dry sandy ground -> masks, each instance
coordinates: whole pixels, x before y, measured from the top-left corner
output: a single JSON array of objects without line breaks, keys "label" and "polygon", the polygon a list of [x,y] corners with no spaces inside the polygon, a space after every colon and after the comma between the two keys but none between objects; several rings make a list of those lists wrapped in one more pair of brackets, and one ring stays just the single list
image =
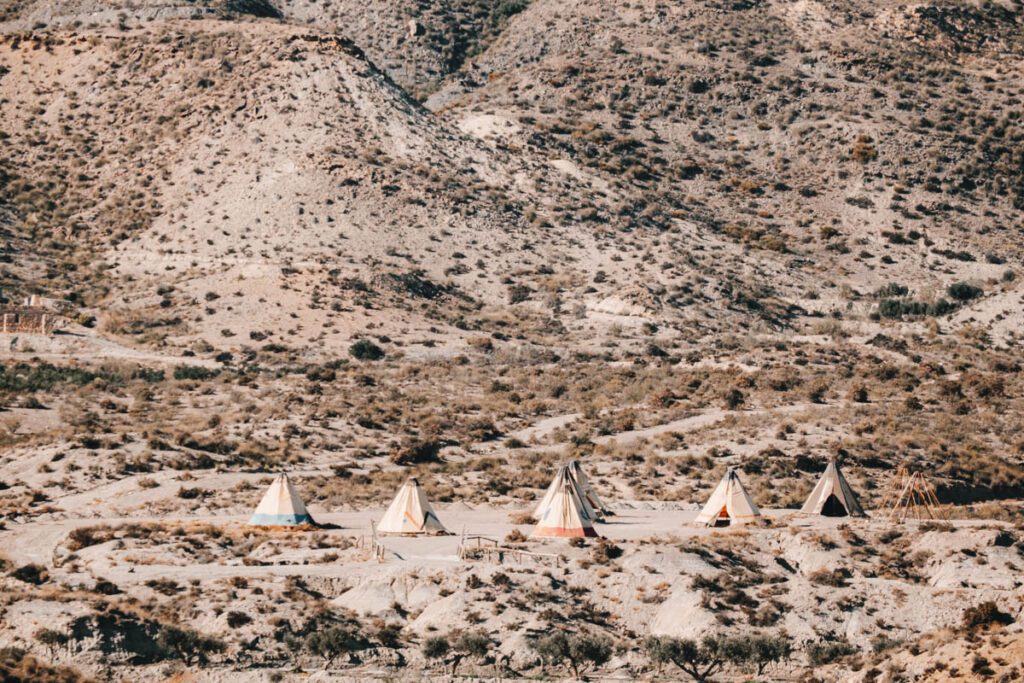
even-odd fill
[{"label": "dry sandy ground", "polygon": [[[406,631],[423,636],[466,625],[466,619],[497,599],[486,588],[500,571],[527,590],[555,577],[567,587],[582,586],[594,604],[612,610],[623,632],[694,637],[720,628],[715,612],[692,582],[698,577],[722,577],[719,550],[764,573],[768,585],[787,584],[788,592],[777,593],[787,606],[781,625],[799,641],[838,631],[857,644],[884,635],[899,641],[957,626],[963,607],[991,598],[1019,617],[1024,607],[1024,589],[1015,568],[1015,549],[990,547],[1001,525],[985,521],[956,521],[939,530],[898,527],[912,540],[904,554],[921,556],[921,581],[908,581],[867,569],[872,560],[857,556],[856,547],[894,529],[883,519],[854,520],[807,517],[788,510],[765,510],[766,525],[732,530],[699,529],[690,525],[697,511],[662,502],[620,501],[615,515],[597,529],[625,553],[609,568],[589,563],[592,547],[574,547],[564,540],[531,541],[517,546],[537,556],[507,553],[503,563],[459,560],[460,544],[476,545],[478,537],[499,541],[515,530],[529,534],[530,526],[512,523],[509,509],[473,508],[461,503],[438,507],[438,515],[453,535],[427,538],[385,537],[383,561],[371,560],[367,551],[372,521],[382,516],[381,508],[339,513],[310,508],[317,521],[338,527],[321,532],[326,548],[353,546],[339,555],[302,547],[310,532],[296,532],[299,545],[271,541],[250,553],[260,564],[250,564],[236,557],[207,562],[181,555],[176,544],[113,540],[83,548],[72,556],[64,545],[75,527],[156,523],[193,529],[209,523],[229,534],[245,534],[247,514],[162,517],[104,515],[115,504],[96,498],[93,517],[14,524],[0,534],[3,550],[15,564],[39,563],[66,582],[105,578],[130,594],[149,594],[154,581],[186,582],[220,600],[227,581],[240,576],[268,591],[281,590],[292,576],[323,595],[333,609],[349,610],[365,618],[393,619],[404,613]],[[2,636],[10,643],[75,615],[76,607],[24,600],[8,607],[9,627]],[[493,617],[483,613],[481,626],[494,635],[515,627],[544,628],[534,615],[511,610]],[[521,633],[512,632],[500,648],[519,664],[529,657]],[[857,576],[837,586],[821,586],[814,576],[845,567],[853,568]],[[194,680],[246,680],[216,666],[198,673]],[[206,632],[217,632],[223,617],[198,613],[192,625]],[[635,663],[625,658],[606,671],[609,679],[629,679]],[[934,660],[905,657],[902,665],[923,675]],[[834,672],[825,680],[860,681],[861,674]],[[483,597],[466,586],[470,575],[482,577]],[[223,474],[195,480],[197,486],[218,486]],[[363,667],[358,677],[375,677],[373,670]],[[231,606],[248,609],[244,597]]]}]

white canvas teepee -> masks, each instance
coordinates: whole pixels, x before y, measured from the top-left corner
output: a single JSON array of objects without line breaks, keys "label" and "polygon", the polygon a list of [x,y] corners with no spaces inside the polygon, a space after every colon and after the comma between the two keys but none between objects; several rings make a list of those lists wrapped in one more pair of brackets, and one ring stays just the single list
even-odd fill
[{"label": "white canvas teepee", "polygon": [[[592,520],[599,520],[605,511],[603,503],[594,490],[578,462],[570,459],[563,467],[567,470],[567,475],[573,480],[580,495],[581,503],[584,509]],[[533,519],[540,519],[543,511],[549,507],[555,497],[559,495],[561,491],[560,479],[557,475],[546,491],[544,496],[534,511]]]},{"label": "white canvas teepee", "polygon": [[733,468],[729,468],[723,478],[694,522],[698,526],[737,525],[749,523],[762,516],[760,511],[750,498]]},{"label": "white canvas teepee", "polygon": [[577,482],[572,475],[570,466],[565,465],[560,468],[549,490],[553,494],[547,495],[536,513],[538,521],[531,535],[533,537],[597,537],[598,535],[593,525],[593,512],[589,508]]},{"label": "white canvas teepee", "polygon": [[449,533],[439,520],[417,479],[409,478],[400,489],[395,498],[376,527],[378,533],[387,534],[416,535],[422,534],[441,535]]},{"label": "white canvas teepee", "polygon": [[249,524],[266,526],[316,524],[307,511],[297,492],[286,474],[282,473],[276,477],[261,500],[249,522]]},{"label": "white canvas teepee", "polygon": [[802,513],[836,517],[850,516],[859,517],[866,516],[857,497],[843,475],[836,461],[832,460],[829,464],[801,510]]},{"label": "white canvas teepee", "polygon": [[594,489],[578,460],[571,460],[569,464],[571,473],[575,478],[586,501],[593,510],[597,513],[596,519],[600,519],[601,515],[611,515],[613,514],[598,495]]}]

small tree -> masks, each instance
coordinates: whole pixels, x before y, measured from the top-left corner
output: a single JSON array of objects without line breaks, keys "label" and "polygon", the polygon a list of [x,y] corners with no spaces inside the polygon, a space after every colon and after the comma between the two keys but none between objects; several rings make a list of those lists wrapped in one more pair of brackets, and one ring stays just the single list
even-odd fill
[{"label": "small tree", "polygon": [[176,656],[189,665],[196,663],[206,663],[208,654],[222,651],[226,648],[223,642],[215,638],[205,636],[192,629],[183,629],[169,625],[164,625],[160,630],[156,639],[157,645],[169,656]]},{"label": "small tree", "polygon": [[603,636],[585,633],[568,635],[563,632],[559,632],[532,641],[531,645],[544,661],[557,664],[567,660],[574,676],[577,679],[592,666],[601,666],[609,660],[612,652],[611,641]]},{"label": "small tree", "polygon": [[743,662],[746,657],[746,649],[735,639],[728,639],[721,636],[708,636],[698,643],[694,640],[669,637],[658,637],[652,636],[645,641],[644,647],[651,660],[659,664],[673,663],[696,682],[704,683],[721,670],[728,663]]},{"label": "small tree", "polygon": [[345,626],[336,626],[311,633],[306,639],[304,644],[306,649],[312,654],[324,658],[325,666],[329,668],[338,656],[356,651],[365,645],[365,640],[357,631]]},{"label": "small tree", "polygon": [[786,633],[775,635],[753,635],[734,638],[735,645],[732,649],[735,653],[737,658],[749,665],[754,667],[759,678],[768,666],[789,659],[792,653],[792,644]]}]

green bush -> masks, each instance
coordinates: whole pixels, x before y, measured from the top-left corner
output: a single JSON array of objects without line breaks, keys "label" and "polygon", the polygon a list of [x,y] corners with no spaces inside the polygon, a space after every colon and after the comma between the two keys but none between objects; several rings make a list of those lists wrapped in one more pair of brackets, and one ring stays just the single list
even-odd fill
[{"label": "green bush", "polygon": [[217,369],[212,369],[199,366],[183,365],[175,367],[173,375],[174,379],[179,380],[185,380],[202,381],[216,377],[221,372]]},{"label": "green bush", "polygon": [[777,635],[762,635],[758,634],[729,637],[718,635],[709,636],[700,641],[667,637],[649,637],[644,643],[644,648],[649,658],[656,664],[673,664],[698,683],[708,681],[728,664],[740,666],[752,666],[760,677],[768,666],[788,659],[792,653],[792,644],[787,634],[781,633]]},{"label": "green bush", "polygon": [[598,667],[604,664],[610,659],[612,651],[610,639],[600,635],[585,633],[580,633],[569,635],[560,631],[553,634],[531,641],[530,645],[545,661],[557,664],[567,661],[575,678],[579,679],[583,673],[591,667]]},{"label": "green bush", "polygon": [[450,645],[447,636],[431,636],[424,641],[422,647],[422,651],[425,657],[429,659],[439,659],[445,657],[448,653],[450,649]]},{"label": "green bush", "polygon": [[955,305],[941,298],[931,304],[908,299],[882,299],[879,303],[878,313],[881,318],[899,319],[908,316],[941,316],[949,313],[956,309]]},{"label": "green bush", "polygon": [[11,572],[10,576],[23,582],[35,585],[41,585],[50,579],[46,568],[37,564],[31,563],[22,566]]},{"label": "green bush", "polygon": [[836,661],[842,658],[856,653],[857,649],[844,637],[832,640],[824,640],[810,645],[807,649],[808,661],[814,666],[819,666],[828,664]]},{"label": "green bush", "polygon": [[196,663],[203,664],[207,662],[209,654],[221,652],[225,649],[224,643],[216,638],[203,635],[192,629],[178,627],[170,625],[163,625],[157,635],[156,643],[167,658],[180,658],[187,666]]},{"label": "green bush", "polygon": [[493,24],[500,24],[506,21],[511,17],[525,10],[529,4],[529,0],[502,0],[493,10],[491,14],[491,20]]},{"label": "green bush", "polygon": [[359,360],[367,360],[374,361],[382,359],[385,355],[383,349],[371,341],[366,339],[360,339],[350,346],[349,351],[350,355]]},{"label": "green bush", "polygon": [[336,626],[316,631],[308,635],[304,642],[305,649],[312,654],[323,658],[326,666],[330,666],[337,657],[343,654],[354,652],[367,646],[367,641],[355,628],[347,626]]},{"label": "green bush", "polygon": [[951,298],[962,302],[969,301],[982,296],[983,292],[981,288],[965,282],[958,282],[948,286],[947,292]]}]

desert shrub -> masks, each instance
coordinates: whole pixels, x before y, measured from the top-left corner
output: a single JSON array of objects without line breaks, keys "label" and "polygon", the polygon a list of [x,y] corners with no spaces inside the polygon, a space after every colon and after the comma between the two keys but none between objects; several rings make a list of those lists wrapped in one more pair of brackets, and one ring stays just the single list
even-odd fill
[{"label": "desert shrub", "polygon": [[873,143],[873,139],[865,133],[858,136],[851,150],[851,155],[852,159],[860,163],[866,163],[874,160],[878,157],[878,153]]},{"label": "desert shrub", "polygon": [[215,377],[221,372],[217,369],[212,369],[201,366],[182,365],[174,367],[173,375],[174,379],[179,380],[204,381]]},{"label": "desert shrub", "polygon": [[[250,15],[263,18],[280,18],[283,16],[280,10],[267,0],[226,0],[223,6],[226,11]],[[208,298],[210,293],[206,293]]]},{"label": "desert shrub", "polygon": [[1000,610],[994,601],[986,601],[974,606],[966,608],[963,613],[961,624],[962,630],[969,631],[985,628],[994,625],[1008,625],[1014,622],[1012,616]]},{"label": "desert shrub", "polygon": [[51,657],[53,657],[55,650],[59,647],[64,645],[69,641],[69,637],[66,633],[52,629],[44,628],[37,631],[33,634],[34,639],[46,647]]},{"label": "desert shrub", "polygon": [[22,394],[39,391],[48,391],[60,385],[71,385],[84,386],[99,378],[110,384],[117,385],[122,384],[121,378],[113,373],[91,371],[75,367],[60,367],[45,363],[31,365],[27,363],[18,363],[10,366],[0,366],[0,391]]},{"label": "desert shrub", "polygon": [[487,656],[493,644],[490,638],[482,631],[469,631],[460,633],[453,638],[449,638],[450,649],[455,655],[452,668],[452,676],[456,675],[459,663],[464,658],[468,657],[472,659],[480,660]]},{"label": "desert shrub", "polygon": [[724,399],[724,406],[729,410],[737,410],[745,403],[745,397],[743,392],[738,389],[734,388],[726,392]]},{"label": "desert shrub", "polygon": [[849,399],[858,403],[869,403],[869,396],[867,388],[862,383],[851,388],[849,395]]},{"label": "desert shrub", "polygon": [[113,530],[107,526],[99,525],[101,526],[75,528],[68,534],[68,538],[65,544],[68,549],[72,551],[76,551],[91,546],[106,542],[113,538]]},{"label": "desert shrub", "polygon": [[622,556],[623,552],[622,548],[607,540],[601,537],[593,548],[592,553],[592,559],[595,564],[605,564]]},{"label": "desert shrub", "polygon": [[492,24],[500,24],[506,21],[511,17],[525,10],[529,4],[530,0],[502,0],[493,9],[490,16]]},{"label": "desert shrub", "polygon": [[851,572],[845,568],[838,568],[834,570],[820,569],[811,573],[808,577],[808,580],[818,585],[834,587],[846,587],[848,584],[848,579],[852,577]]},{"label": "desert shrub", "polygon": [[753,667],[759,678],[769,666],[789,659],[793,649],[792,642],[787,633],[783,632],[775,635],[755,634],[738,636],[731,638],[731,643],[727,650],[734,663]]},{"label": "desert shrub", "polygon": [[163,652],[165,657],[181,659],[187,666],[194,663],[205,664],[208,660],[208,654],[222,652],[225,648],[224,643],[218,639],[201,634],[195,630],[168,625],[163,625],[157,635],[156,644]]},{"label": "desert shrub", "polygon": [[807,653],[810,664],[817,666],[825,665],[836,661],[857,652],[857,649],[844,637],[831,640],[823,640],[809,645],[807,649]]},{"label": "desert shrub", "polygon": [[909,293],[909,288],[897,282],[890,282],[875,290],[874,295],[875,297],[880,299],[885,298],[898,298],[907,296]]},{"label": "desert shrub", "polygon": [[980,288],[965,282],[958,282],[948,286],[947,291],[948,295],[955,300],[963,302],[972,300],[979,297],[983,294],[983,290]]},{"label": "desert shrub", "polygon": [[528,537],[519,530],[518,529],[514,529],[506,535],[505,540],[508,543],[521,543],[527,541]]},{"label": "desert shrub", "polygon": [[357,630],[348,626],[335,626],[315,631],[307,635],[302,646],[311,654],[324,658],[325,666],[329,667],[334,661],[340,655],[354,652],[367,646],[367,641]]},{"label": "desert shrub", "polygon": [[30,563],[22,566],[14,570],[10,573],[11,577],[26,583],[36,585],[40,585],[49,580],[48,572],[45,567],[34,563]]},{"label": "desert shrub", "polygon": [[421,650],[425,657],[429,660],[434,660],[444,658],[448,653],[450,649],[450,644],[447,636],[430,636],[424,640]]},{"label": "desert shrub", "polygon": [[408,465],[440,461],[439,453],[444,444],[438,441],[430,440],[410,440],[405,441],[393,451],[390,457],[391,462],[400,465]]},{"label": "desert shrub", "polygon": [[229,627],[234,628],[238,628],[252,622],[252,619],[249,615],[239,611],[229,611],[226,617],[226,620]]},{"label": "desert shrub", "polygon": [[383,349],[368,339],[361,339],[353,343],[349,348],[349,354],[358,360],[365,360],[374,361],[382,359],[386,354]]},{"label": "desert shrub", "polygon": [[907,316],[943,316],[955,310],[956,306],[945,299],[940,298],[934,302],[929,303],[907,299],[884,299],[879,302],[878,315],[884,318],[897,319]]},{"label": "desert shrub", "polygon": [[528,300],[532,291],[530,288],[522,285],[516,285],[509,287],[509,294],[508,299],[510,304],[517,304]]},{"label": "desert shrub", "polygon": [[77,671],[67,667],[50,665],[39,660],[19,648],[0,648],[0,680],[9,683],[84,683],[88,680]]}]

